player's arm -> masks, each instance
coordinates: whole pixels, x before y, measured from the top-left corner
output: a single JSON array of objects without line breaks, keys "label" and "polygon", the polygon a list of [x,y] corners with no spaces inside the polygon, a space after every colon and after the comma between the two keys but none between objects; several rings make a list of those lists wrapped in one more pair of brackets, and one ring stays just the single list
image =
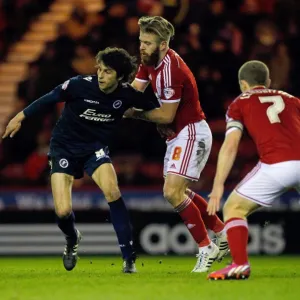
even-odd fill
[{"label": "player's arm", "polygon": [[226,136],[222,146],[220,150],[218,158],[216,174],[214,180],[213,187],[212,191],[209,196],[210,200],[209,199],[207,210],[210,216],[211,215],[215,214],[220,207],[220,202],[223,195],[225,182],[234,163],[237,154],[238,148],[242,134],[243,130],[243,114],[239,104],[239,98],[238,100],[233,101],[229,107],[226,116],[226,120],[227,124],[226,129]]},{"label": "player's arm", "polygon": [[148,111],[141,111],[133,110],[132,113],[131,117],[133,118],[140,119],[147,121],[154,122],[160,124],[167,124],[172,123],[175,117],[177,109],[179,105],[179,101],[174,103],[162,103],[161,107]]},{"label": "player's arm", "polygon": [[237,128],[233,128],[232,130],[228,130],[224,141],[219,153],[218,157],[217,168],[212,191],[209,196],[210,199],[208,205],[207,210],[209,215],[213,215],[219,210],[220,206],[220,202],[223,195],[225,182],[231,170],[235,160],[237,153],[240,140],[242,135],[242,131]]},{"label": "player's arm", "polygon": [[146,89],[149,83],[148,72],[147,68],[144,65],[140,64],[135,78],[133,82],[131,84],[135,89],[141,92],[144,92]]},{"label": "player's arm", "polygon": [[219,185],[224,185],[225,182],[227,178],[235,160],[238,149],[239,143],[242,135],[242,131],[237,129],[234,129],[234,130],[227,133],[224,141],[219,153],[217,167],[216,176],[215,174],[214,184]]},{"label": "player's arm", "polygon": [[183,87],[183,83],[184,77],[181,69],[176,67],[167,73],[167,79],[164,86],[161,91],[160,100],[162,104],[159,108],[149,111],[134,111],[131,117],[153,122],[159,124],[168,124],[172,123],[174,119],[181,99]]},{"label": "player's arm", "polygon": [[3,139],[9,136],[12,138],[19,130],[21,128],[21,124],[24,119],[33,115],[40,111],[49,107],[50,106],[59,102],[63,102],[64,101],[62,97],[60,97],[61,87],[60,85],[53,90],[40,98],[36,100],[28,106],[22,111],[17,114],[8,124],[2,137]]},{"label": "player's arm", "polygon": [[131,84],[135,89],[141,92],[144,92],[146,89],[149,83],[149,81],[145,80],[140,80],[136,78]]}]

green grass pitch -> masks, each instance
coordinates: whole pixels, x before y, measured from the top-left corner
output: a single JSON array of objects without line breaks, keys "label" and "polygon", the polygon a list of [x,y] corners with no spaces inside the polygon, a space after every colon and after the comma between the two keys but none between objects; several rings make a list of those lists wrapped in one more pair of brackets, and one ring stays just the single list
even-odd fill
[{"label": "green grass pitch", "polygon": [[[300,299],[300,257],[251,257],[252,275],[249,280],[241,281],[206,281],[206,274],[191,274],[190,272],[196,261],[196,257],[185,257],[167,256],[159,257],[143,256],[138,259],[137,266],[139,273],[135,274],[124,274],[120,272],[122,262],[119,257],[107,257],[81,257],[75,269],[70,272],[65,271],[60,257],[47,258],[43,257],[17,258],[0,258],[0,300],[96,300],[100,299],[109,300],[191,300],[195,299],[200,300],[228,300],[272,300],[282,299],[287,300]],[[212,270],[225,266],[226,262],[213,264]]]}]

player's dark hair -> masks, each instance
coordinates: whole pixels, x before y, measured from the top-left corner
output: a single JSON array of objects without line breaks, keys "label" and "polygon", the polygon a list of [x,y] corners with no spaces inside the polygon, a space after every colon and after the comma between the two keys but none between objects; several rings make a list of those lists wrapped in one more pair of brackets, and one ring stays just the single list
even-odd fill
[{"label": "player's dark hair", "polygon": [[238,78],[239,76],[239,81],[244,80],[251,86],[260,85],[262,85],[266,86],[268,82],[269,76],[269,70],[267,66],[267,65],[260,61],[256,60],[251,60],[253,61],[249,61],[242,65],[243,66],[239,69]]},{"label": "player's dark hair", "polygon": [[124,82],[128,82],[134,74],[136,70],[137,65],[136,64],[136,58],[132,56],[125,50],[121,48],[113,48],[107,47],[107,48],[101,51],[99,51],[95,58],[96,58],[96,63],[98,64],[102,61],[104,65],[109,67],[116,71],[118,78],[123,76],[122,81]]}]

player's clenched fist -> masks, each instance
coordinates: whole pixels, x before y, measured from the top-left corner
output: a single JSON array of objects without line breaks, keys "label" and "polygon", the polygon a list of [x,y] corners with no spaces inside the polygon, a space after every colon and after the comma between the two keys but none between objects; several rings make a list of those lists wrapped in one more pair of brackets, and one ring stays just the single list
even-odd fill
[{"label": "player's clenched fist", "polygon": [[21,122],[24,120],[25,116],[23,112],[20,112],[9,122],[2,137],[3,139],[9,136],[12,138],[19,130],[21,127]]}]

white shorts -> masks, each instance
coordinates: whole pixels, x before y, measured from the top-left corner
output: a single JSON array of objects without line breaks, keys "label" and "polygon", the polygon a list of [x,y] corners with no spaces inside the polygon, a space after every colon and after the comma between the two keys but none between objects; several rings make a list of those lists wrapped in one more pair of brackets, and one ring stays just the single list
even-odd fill
[{"label": "white shorts", "polygon": [[164,177],[168,174],[176,174],[197,182],[209,156],[211,150],[212,140],[212,136],[211,131],[206,121],[202,119],[202,121],[190,124],[183,128],[175,139],[166,142],[167,148],[164,160]]},{"label": "white shorts", "polygon": [[300,161],[288,161],[274,164],[267,164],[260,162],[248,174],[234,190],[241,196],[259,204],[259,205],[268,207],[271,206],[273,201],[275,200],[290,188],[295,188],[300,194]]}]

